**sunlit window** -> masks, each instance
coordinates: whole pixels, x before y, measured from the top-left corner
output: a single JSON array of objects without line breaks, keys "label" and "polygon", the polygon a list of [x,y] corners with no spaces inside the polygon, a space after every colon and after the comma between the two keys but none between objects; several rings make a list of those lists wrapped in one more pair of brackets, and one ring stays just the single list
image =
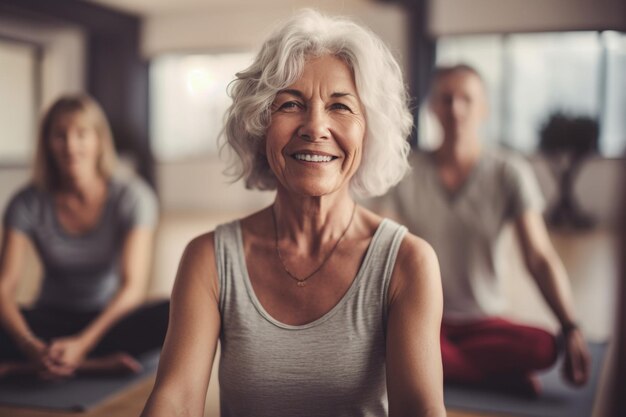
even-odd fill
[{"label": "sunlit window", "polygon": [[598,34],[592,32],[561,34],[530,34],[510,36],[505,45],[509,55],[511,81],[507,96],[509,133],[501,139],[511,146],[526,151],[533,151],[537,145],[539,131],[552,115],[560,114],[597,119],[600,111],[600,79],[602,49]]},{"label": "sunlit window", "polygon": [[[540,132],[551,116],[558,114],[595,119],[600,125],[599,149],[602,155],[610,157],[621,156],[626,149],[626,59],[626,33],[608,32],[572,32],[528,34],[454,36],[441,38],[437,43],[437,65],[466,63],[476,67],[487,83],[491,117],[483,133],[486,142],[500,143],[525,152],[532,152],[538,147]],[[420,142],[427,148],[436,142],[437,129],[433,127],[432,119],[423,114],[426,123],[420,123]]]},{"label": "sunlit window", "polygon": [[601,123],[601,135],[600,148],[605,155],[623,155],[626,150],[626,34],[614,32],[604,32],[603,38],[606,54],[606,72],[602,118]]},{"label": "sunlit window", "polygon": [[151,135],[154,153],[159,160],[173,160],[217,152],[217,138],[222,128],[223,116],[231,101],[226,92],[228,84],[235,78],[235,73],[249,66],[253,57],[251,53],[226,53],[220,54],[185,55],[167,55],[156,58],[150,65],[150,79]]},{"label": "sunlit window", "polygon": [[26,43],[0,40],[0,110],[0,126],[2,130],[0,137],[0,163],[19,163],[30,162],[35,145],[38,106],[37,95],[39,60],[36,47]]}]

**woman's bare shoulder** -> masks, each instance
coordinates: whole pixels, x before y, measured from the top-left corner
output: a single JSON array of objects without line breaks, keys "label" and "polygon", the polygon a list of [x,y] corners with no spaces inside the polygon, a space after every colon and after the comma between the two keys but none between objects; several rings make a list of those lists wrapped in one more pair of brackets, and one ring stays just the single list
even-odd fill
[{"label": "woman's bare shoulder", "polygon": [[215,259],[215,247],[214,240],[215,232],[211,231],[200,235],[192,239],[185,248],[180,262],[177,274],[175,288],[185,288],[190,285],[194,287],[198,285],[205,288],[210,288],[213,293],[217,296],[218,284],[217,269]]},{"label": "woman's bare shoulder", "polygon": [[411,233],[407,232],[404,237],[398,253],[398,259],[414,263],[418,266],[421,264],[426,263],[437,262],[437,257],[433,248],[426,240]]},{"label": "woman's bare shoulder", "polygon": [[391,291],[391,295],[406,293],[423,294],[441,287],[441,280],[438,260],[435,251],[429,243],[423,239],[410,233],[406,233],[401,244],[398,252],[390,286]]},{"label": "woman's bare shoulder", "polygon": [[185,258],[189,258],[196,262],[201,262],[209,256],[214,257],[214,247],[215,231],[210,231],[197,236],[188,242],[183,255]]}]

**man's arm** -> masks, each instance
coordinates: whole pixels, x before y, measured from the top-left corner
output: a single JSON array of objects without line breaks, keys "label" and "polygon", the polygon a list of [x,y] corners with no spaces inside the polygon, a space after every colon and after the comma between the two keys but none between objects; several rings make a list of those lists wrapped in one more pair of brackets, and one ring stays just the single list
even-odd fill
[{"label": "man's arm", "polygon": [[535,280],[543,296],[559,321],[565,338],[566,360],[564,372],[568,380],[577,386],[585,384],[589,376],[590,357],[586,343],[575,319],[572,293],[566,271],[551,242],[543,219],[538,211],[528,210],[516,218],[515,224],[527,268]]}]

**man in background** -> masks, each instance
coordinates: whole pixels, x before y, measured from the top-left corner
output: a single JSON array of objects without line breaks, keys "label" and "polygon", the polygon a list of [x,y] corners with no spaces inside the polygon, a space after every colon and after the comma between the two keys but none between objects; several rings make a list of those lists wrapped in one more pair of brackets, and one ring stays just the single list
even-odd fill
[{"label": "man in background", "polygon": [[429,104],[444,131],[442,145],[433,152],[415,152],[412,157],[413,171],[393,190],[375,203],[378,208],[406,225],[411,232],[423,238],[433,246],[440,260],[444,297],[444,313],[441,336],[444,377],[447,382],[475,384],[503,389],[534,397],[541,391],[535,372],[553,365],[558,353],[557,337],[541,329],[515,323],[501,317],[506,306],[495,259],[496,244],[504,225],[513,221],[522,248],[526,266],[561,326],[560,338],[565,352],[564,376],[573,385],[582,385],[588,380],[590,359],[587,346],[575,318],[570,286],[565,270],[551,243],[541,213],[545,203],[530,164],[518,156],[491,149],[483,149],[480,138],[480,130],[488,114],[485,86],[481,77],[475,69],[466,64],[436,69]]}]

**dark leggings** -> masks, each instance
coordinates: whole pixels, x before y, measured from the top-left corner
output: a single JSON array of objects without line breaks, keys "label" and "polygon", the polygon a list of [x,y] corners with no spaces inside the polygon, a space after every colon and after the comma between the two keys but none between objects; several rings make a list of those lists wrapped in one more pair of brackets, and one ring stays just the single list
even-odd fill
[{"label": "dark leggings", "polygon": [[[136,357],[146,352],[160,348],[163,343],[168,325],[169,307],[169,301],[160,301],[142,305],[122,318],[110,328],[97,345],[90,353],[89,358],[97,357],[119,352],[124,352]],[[55,338],[77,334],[98,316],[101,312],[73,312],[43,307],[22,310],[25,319],[31,329],[36,336],[47,342]],[[15,345],[4,329],[0,328],[0,362],[17,361],[26,359]]]}]

